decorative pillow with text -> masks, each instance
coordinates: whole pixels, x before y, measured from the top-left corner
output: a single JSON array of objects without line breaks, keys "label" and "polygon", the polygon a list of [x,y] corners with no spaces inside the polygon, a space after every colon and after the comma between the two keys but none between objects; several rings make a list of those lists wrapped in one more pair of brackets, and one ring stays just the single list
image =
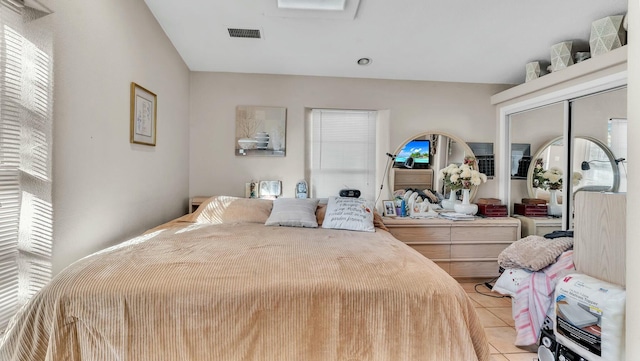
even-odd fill
[{"label": "decorative pillow with text", "polygon": [[356,231],[375,232],[373,221],[374,217],[374,210],[365,199],[344,197],[330,197],[328,202],[324,219],[322,223],[322,228],[350,230]]}]

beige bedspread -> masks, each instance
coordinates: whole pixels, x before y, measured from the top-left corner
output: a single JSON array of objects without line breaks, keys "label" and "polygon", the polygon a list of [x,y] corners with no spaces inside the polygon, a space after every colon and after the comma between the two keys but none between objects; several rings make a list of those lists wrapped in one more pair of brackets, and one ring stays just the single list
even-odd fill
[{"label": "beige bedspread", "polygon": [[173,222],[169,228],[161,228],[123,244],[87,257],[73,264],[62,272],[24,308],[9,328],[0,347],[0,360],[290,360],[464,360],[489,360],[489,351],[483,328],[471,302],[458,284],[437,266],[382,230],[373,233],[266,226],[258,224],[230,224],[208,225]]}]

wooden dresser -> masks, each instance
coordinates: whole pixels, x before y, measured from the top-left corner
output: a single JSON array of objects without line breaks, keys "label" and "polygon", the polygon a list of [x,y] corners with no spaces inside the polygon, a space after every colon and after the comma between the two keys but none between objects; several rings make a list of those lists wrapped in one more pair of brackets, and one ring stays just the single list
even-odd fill
[{"label": "wooden dresser", "polygon": [[395,237],[414,248],[423,255],[432,260],[455,278],[492,278],[499,275],[499,267],[497,261],[498,254],[509,245],[520,238],[520,221],[514,218],[478,218],[472,221],[452,221],[438,218],[432,219],[398,218],[384,218],[384,223]]}]

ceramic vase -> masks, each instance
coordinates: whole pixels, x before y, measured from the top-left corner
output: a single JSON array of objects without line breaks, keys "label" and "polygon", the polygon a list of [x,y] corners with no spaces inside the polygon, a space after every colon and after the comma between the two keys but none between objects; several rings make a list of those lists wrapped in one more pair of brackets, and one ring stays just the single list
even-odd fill
[{"label": "ceramic vase", "polygon": [[535,79],[539,78],[541,75],[541,70],[540,63],[536,61],[534,62],[527,63],[525,67],[526,71],[526,75],[525,82],[528,82]]},{"label": "ceramic vase", "polygon": [[564,41],[551,46],[551,71],[556,71],[564,69],[573,64],[573,41]]},{"label": "ceramic vase", "polygon": [[461,204],[455,204],[454,207],[455,212],[464,214],[473,215],[477,214],[478,208],[477,204],[470,203],[470,189],[462,189],[462,193],[463,197]]},{"label": "ceramic vase", "polygon": [[442,200],[441,205],[443,209],[448,210],[454,210],[454,205],[461,202],[456,198],[456,192],[455,190],[451,190],[449,194],[449,198],[447,199]]},{"label": "ceramic vase", "polygon": [[561,217],[562,215],[562,206],[558,203],[557,196],[558,190],[552,189],[550,189],[549,192],[550,198],[547,206],[548,210],[547,214],[550,216],[557,217]]},{"label": "ceramic vase", "polygon": [[626,44],[626,39],[627,33],[623,25],[625,16],[623,15],[617,15],[613,16],[610,16],[597,20],[592,23],[589,44],[590,44],[591,56],[594,57],[603,54],[620,47]]}]

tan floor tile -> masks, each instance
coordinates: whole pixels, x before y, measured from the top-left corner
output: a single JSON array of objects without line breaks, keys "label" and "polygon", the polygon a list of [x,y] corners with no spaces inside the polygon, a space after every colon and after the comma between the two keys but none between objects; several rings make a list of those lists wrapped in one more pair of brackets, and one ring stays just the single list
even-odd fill
[{"label": "tan floor tile", "polygon": [[465,291],[465,292],[470,293],[475,293],[475,285],[478,283],[472,283],[467,282],[463,283],[460,283],[460,284]]},{"label": "tan floor tile", "polygon": [[523,350],[514,345],[514,341],[516,337],[515,329],[511,327],[489,327],[484,329],[485,330],[489,343],[499,351],[504,354],[509,353],[520,353],[527,352],[527,350]]},{"label": "tan floor tile", "polygon": [[484,306],[483,306],[479,303],[471,298],[470,297],[472,304],[473,304],[475,308],[484,308]]},{"label": "tan floor tile", "polygon": [[490,349],[490,354],[500,354],[500,352],[491,345],[489,345]]},{"label": "tan floor tile", "polygon": [[508,359],[504,356],[500,354],[492,354],[490,360],[493,361],[508,361]]},{"label": "tan floor tile", "polygon": [[486,309],[497,317],[508,325],[513,327],[516,325],[515,324],[512,313],[512,308],[510,307],[502,307],[500,308],[486,308]]},{"label": "tan floor tile", "polygon": [[485,327],[504,327],[509,325],[507,324],[487,309],[483,308],[477,308],[476,313],[478,314],[482,324]]},{"label": "tan floor tile", "polygon": [[505,297],[500,298],[484,295],[477,293],[468,293],[468,295],[471,299],[475,301],[484,307],[489,308],[511,307],[511,298]]},{"label": "tan floor tile", "polygon": [[507,360],[512,361],[538,361],[538,358],[537,353],[530,353],[526,352],[528,353],[523,353],[503,354],[503,355]]}]

